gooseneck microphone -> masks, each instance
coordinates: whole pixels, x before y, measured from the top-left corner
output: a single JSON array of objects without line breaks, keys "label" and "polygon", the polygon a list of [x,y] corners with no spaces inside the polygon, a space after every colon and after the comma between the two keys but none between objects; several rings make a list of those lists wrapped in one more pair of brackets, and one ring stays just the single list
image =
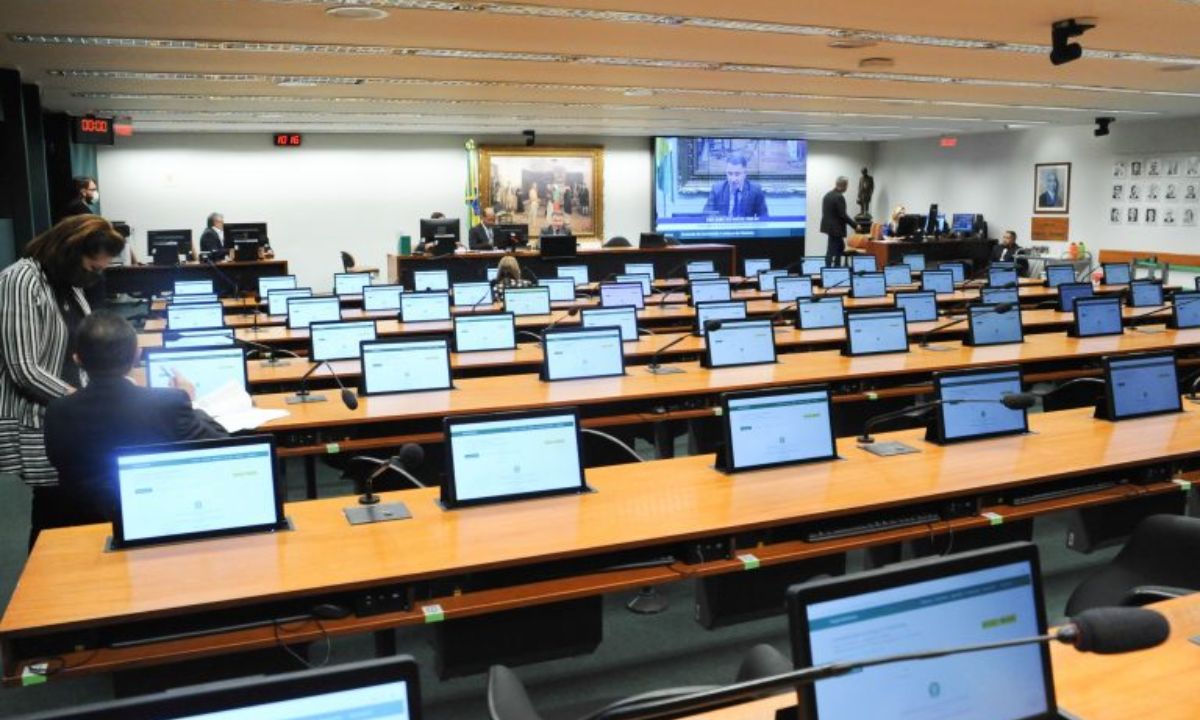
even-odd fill
[{"label": "gooseneck microphone", "polygon": [[357,396],[345,386],[328,361],[321,361],[314,364],[300,379],[300,387],[295,394],[286,398],[285,403],[290,404],[303,404],[326,401],[326,397],[322,395],[312,395],[308,386],[308,378],[321,366],[327,367],[331,375],[340,389],[340,394],[343,404],[350,410],[356,410],[359,405]]},{"label": "gooseneck microphone", "polygon": [[282,348],[278,348],[265,344],[239,338],[234,335],[233,340],[235,344],[253,349],[266,354],[266,357],[261,364],[264,367],[275,367],[287,365],[278,359],[277,353],[282,353],[297,359],[302,359],[301,356],[289,350]]},{"label": "gooseneck microphone", "polygon": [[847,277],[834,283],[828,287],[822,287],[822,295],[828,295],[829,291],[852,282],[853,277],[866,274],[866,271],[859,270],[854,272],[853,269]]},{"label": "gooseneck microphone", "polygon": [[[777,321],[782,319],[784,315],[787,311],[797,309],[800,300],[798,298],[782,308],[774,314],[772,316],[770,320],[772,325],[780,324]],[[785,322],[782,326],[787,326],[790,324]]]},{"label": "gooseneck microphone", "polygon": [[390,471],[402,476],[417,487],[422,488],[427,486],[413,476],[408,468],[418,468],[424,461],[425,454],[422,447],[414,443],[404,443],[397,454],[385,460],[379,460],[366,456],[357,456],[356,460],[379,463],[379,467],[364,480],[364,493],[357,501],[362,505],[373,505],[379,503],[380,499],[373,491],[374,482],[377,478]]},{"label": "gooseneck microphone", "polygon": [[1033,395],[1028,393],[1008,393],[997,399],[948,399],[928,401],[914,404],[903,409],[880,414],[869,418],[864,425],[863,432],[856,440],[859,444],[868,445],[876,442],[870,433],[871,429],[885,422],[906,416],[916,418],[934,408],[943,405],[970,404],[1000,404],[1011,410],[1023,410],[1032,407],[1036,401]]},{"label": "gooseneck microphone", "polygon": [[543,340],[546,333],[552,329],[568,317],[574,317],[578,315],[581,310],[577,307],[571,307],[565,312],[542,329],[538,334]]},{"label": "gooseneck microphone", "polygon": [[[931,347],[929,342],[932,335],[943,330],[960,324],[968,321],[970,317],[969,307],[967,314],[953,319],[947,322],[933,328],[922,335],[918,344],[920,347],[928,349],[944,349],[939,347]],[[1012,303],[998,303],[991,306],[989,311],[996,314],[1004,314],[1010,312],[1013,308]]]}]

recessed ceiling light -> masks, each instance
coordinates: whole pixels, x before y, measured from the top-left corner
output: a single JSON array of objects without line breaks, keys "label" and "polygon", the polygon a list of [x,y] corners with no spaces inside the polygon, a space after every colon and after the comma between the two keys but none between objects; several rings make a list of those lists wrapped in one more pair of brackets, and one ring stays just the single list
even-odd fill
[{"label": "recessed ceiling light", "polygon": [[379,20],[388,17],[388,11],[377,7],[370,7],[354,5],[341,5],[325,9],[325,14],[331,17],[335,17],[340,19],[357,20]]},{"label": "recessed ceiling light", "polygon": [[292,88],[297,88],[318,87],[319,83],[308,79],[295,78],[291,79],[280,80],[275,84],[279,87]]},{"label": "recessed ceiling light", "polygon": [[859,60],[858,67],[866,69],[889,68],[894,67],[895,63],[894,58],[883,57],[870,57]]},{"label": "recessed ceiling light", "polygon": [[637,87],[635,88],[628,88],[624,90],[623,94],[628,97],[647,97],[653,95],[653,89]]},{"label": "recessed ceiling light", "polygon": [[1196,66],[1179,64],[1175,64],[1171,65],[1167,65],[1159,68],[1160,72],[1183,72],[1195,69]]},{"label": "recessed ceiling light", "polygon": [[862,38],[849,37],[833,39],[828,43],[828,47],[835,49],[856,49],[872,47],[878,44],[874,41]]}]

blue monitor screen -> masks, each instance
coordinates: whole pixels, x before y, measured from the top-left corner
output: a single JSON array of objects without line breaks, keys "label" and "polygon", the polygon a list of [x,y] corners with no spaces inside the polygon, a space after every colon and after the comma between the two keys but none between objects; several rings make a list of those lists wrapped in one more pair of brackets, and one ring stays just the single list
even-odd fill
[{"label": "blue monitor screen", "polygon": [[998,268],[993,266],[989,268],[988,277],[988,285],[992,287],[1011,287],[1016,288],[1018,284],[1018,276],[1016,270],[1011,268]]},{"label": "blue monitor screen", "polygon": [[1059,264],[1055,265],[1049,265],[1045,268],[1048,287],[1057,287],[1063,284],[1076,282],[1076,274],[1073,266],[1068,264]]},{"label": "blue monitor screen", "polygon": [[768,270],[759,273],[757,277],[760,290],[766,292],[774,292],[777,279],[787,275],[787,270]]},{"label": "blue monitor screen", "polygon": [[743,276],[749,278],[757,277],[759,272],[772,270],[770,258],[748,258],[744,260],[743,272]]},{"label": "blue monitor screen", "polygon": [[918,291],[920,292],[897,293],[895,297],[896,308],[903,310],[908,323],[921,322],[931,322],[937,320],[936,294],[928,291]]},{"label": "blue monitor screen", "polygon": [[1129,284],[1131,280],[1130,266],[1125,263],[1104,263],[1102,266],[1105,284],[1118,285]]},{"label": "blue monitor screen", "polygon": [[1176,362],[1172,353],[1107,358],[1110,391],[1112,395],[1113,419],[1117,419],[1182,410],[1177,378]]},{"label": "blue monitor screen", "polygon": [[924,271],[922,277],[922,290],[931,291],[941,294],[950,294],[954,292],[954,282],[952,272],[946,271]]},{"label": "blue monitor screen", "polygon": [[851,296],[857,298],[874,298],[885,297],[887,293],[886,287],[885,278],[883,273],[867,273],[859,275],[854,275],[852,279],[851,288]]},{"label": "blue monitor screen", "polygon": [[899,265],[889,265],[884,268],[884,272],[885,282],[888,288],[908,285],[912,284],[912,275],[911,268],[904,263]]},{"label": "blue monitor screen", "polygon": [[1200,292],[1176,292],[1173,298],[1173,310],[1176,328],[1191,328],[1200,327]]},{"label": "blue monitor screen", "polygon": [[1057,309],[1061,312],[1072,312],[1076,299],[1082,297],[1092,297],[1094,293],[1091,283],[1065,283],[1058,286],[1059,305]]},{"label": "blue monitor screen", "polygon": [[904,254],[901,261],[903,265],[908,265],[913,272],[923,272],[926,268],[926,261],[924,255],[920,254]]},{"label": "blue monitor screen", "polygon": [[981,301],[986,304],[1008,303],[1014,305],[1019,305],[1019,291],[1015,288],[981,288]]},{"label": "blue monitor screen", "polygon": [[944,271],[949,270],[953,275],[953,282],[957,284],[965,282],[966,268],[964,264],[956,262],[944,262],[939,264],[937,269]]},{"label": "blue monitor screen", "polygon": [[841,297],[823,298],[799,301],[797,308],[799,328],[807,330],[844,327],[844,305]]},{"label": "blue monitor screen", "polygon": [[1005,395],[1022,393],[1020,372],[1015,369],[958,373],[939,377],[937,382],[938,400],[950,401],[939,407],[945,439],[952,440],[1014,432],[1022,432],[1027,428],[1026,411],[1007,408],[999,402]]},{"label": "blue monitor screen", "polygon": [[782,303],[790,303],[801,298],[809,298],[813,297],[812,279],[807,276],[790,276],[776,279],[776,301]]},{"label": "blue monitor screen", "polygon": [[820,271],[822,287],[827,290],[838,288],[848,288],[851,281],[851,272],[849,268],[841,267],[823,267]]},{"label": "blue monitor screen", "polygon": [[852,271],[859,272],[857,271],[872,272],[877,271],[877,263],[876,259],[873,255],[859,254],[850,255],[851,267]]},{"label": "blue monitor screen", "polygon": [[908,351],[908,340],[905,313],[901,310],[880,311],[882,312],[847,313],[846,324],[850,355],[856,355],[898,352]]},{"label": "blue monitor screen", "polygon": [[1006,312],[997,312],[996,306],[982,305],[969,306],[969,324],[971,336],[975,345],[992,345],[1023,342],[1023,336],[1020,310],[1014,307]]},{"label": "blue monitor screen", "polygon": [[821,269],[825,266],[825,258],[820,256],[816,257],[809,257],[807,256],[802,258],[801,265],[801,274],[808,276],[815,276],[821,273]]},{"label": "blue monitor screen", "polygon": [[1121,334],[1123,330],[1121,304],[1117,297],[1082,298],[1076,302],[1074,306],[1076,328],[1079,337],[1086,337]]},{"label": "blue monitor screen", "polygon": [[976,214],[964,214],[956,213],[952,215],[952,225],[951,230],[954,232],[968,233],[973,231]]},{"label": "blue monitor screen", "polygon": [[1163,304],[1163,292],[1161,284],[1154,282],[1132,282],[1130,285],[1130,304],[1134,307],[1146,307],[1159,306]]}]

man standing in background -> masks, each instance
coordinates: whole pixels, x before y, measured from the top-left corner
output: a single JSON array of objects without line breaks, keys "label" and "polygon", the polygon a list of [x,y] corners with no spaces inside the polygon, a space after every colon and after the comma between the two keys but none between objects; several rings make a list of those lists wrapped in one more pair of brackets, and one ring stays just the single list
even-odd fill
[{"label": "man standing in background", "polygon": [[838,176],[834,189],[826,193],[822,201],[822,213],[820,231],[827,235],[827,246],[825,260],[827,266],[839,266],[845,251],[846,226],[854,227],[854,221],[847,213],[844,194],[848,186],[848,178],[844,176]]},{"label": "man standing in background", "polygon": [[213,212],[206,218],[206,227],[199,239],[199,253],[206,253],[214,260],[224,256],[223,228],[224,224],[222,213]]}]

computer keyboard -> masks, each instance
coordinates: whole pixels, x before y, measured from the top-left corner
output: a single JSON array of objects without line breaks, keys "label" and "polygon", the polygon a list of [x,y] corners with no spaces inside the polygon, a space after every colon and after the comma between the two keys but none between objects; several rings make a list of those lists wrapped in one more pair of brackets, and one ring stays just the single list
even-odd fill
[{"label": "computer keyboard", "polygon": [[805,537],[807,542],[813,543],[880,532],[941,521],[941,516],[935,512],[913,512],[857,521],[849,521],[849,524],[837,524],[831,523],[809,531]]},{"label": "computer keyboard", "polygon": [[1067,497],[1094,492],[1111,488],[1117,485],[1116,481],[1107,480],[1079,485],[1062,486],[1029,492],[1017,492],[1010,497],[1009,504],[1016,506],[1027,505],[1043,501]]}]

